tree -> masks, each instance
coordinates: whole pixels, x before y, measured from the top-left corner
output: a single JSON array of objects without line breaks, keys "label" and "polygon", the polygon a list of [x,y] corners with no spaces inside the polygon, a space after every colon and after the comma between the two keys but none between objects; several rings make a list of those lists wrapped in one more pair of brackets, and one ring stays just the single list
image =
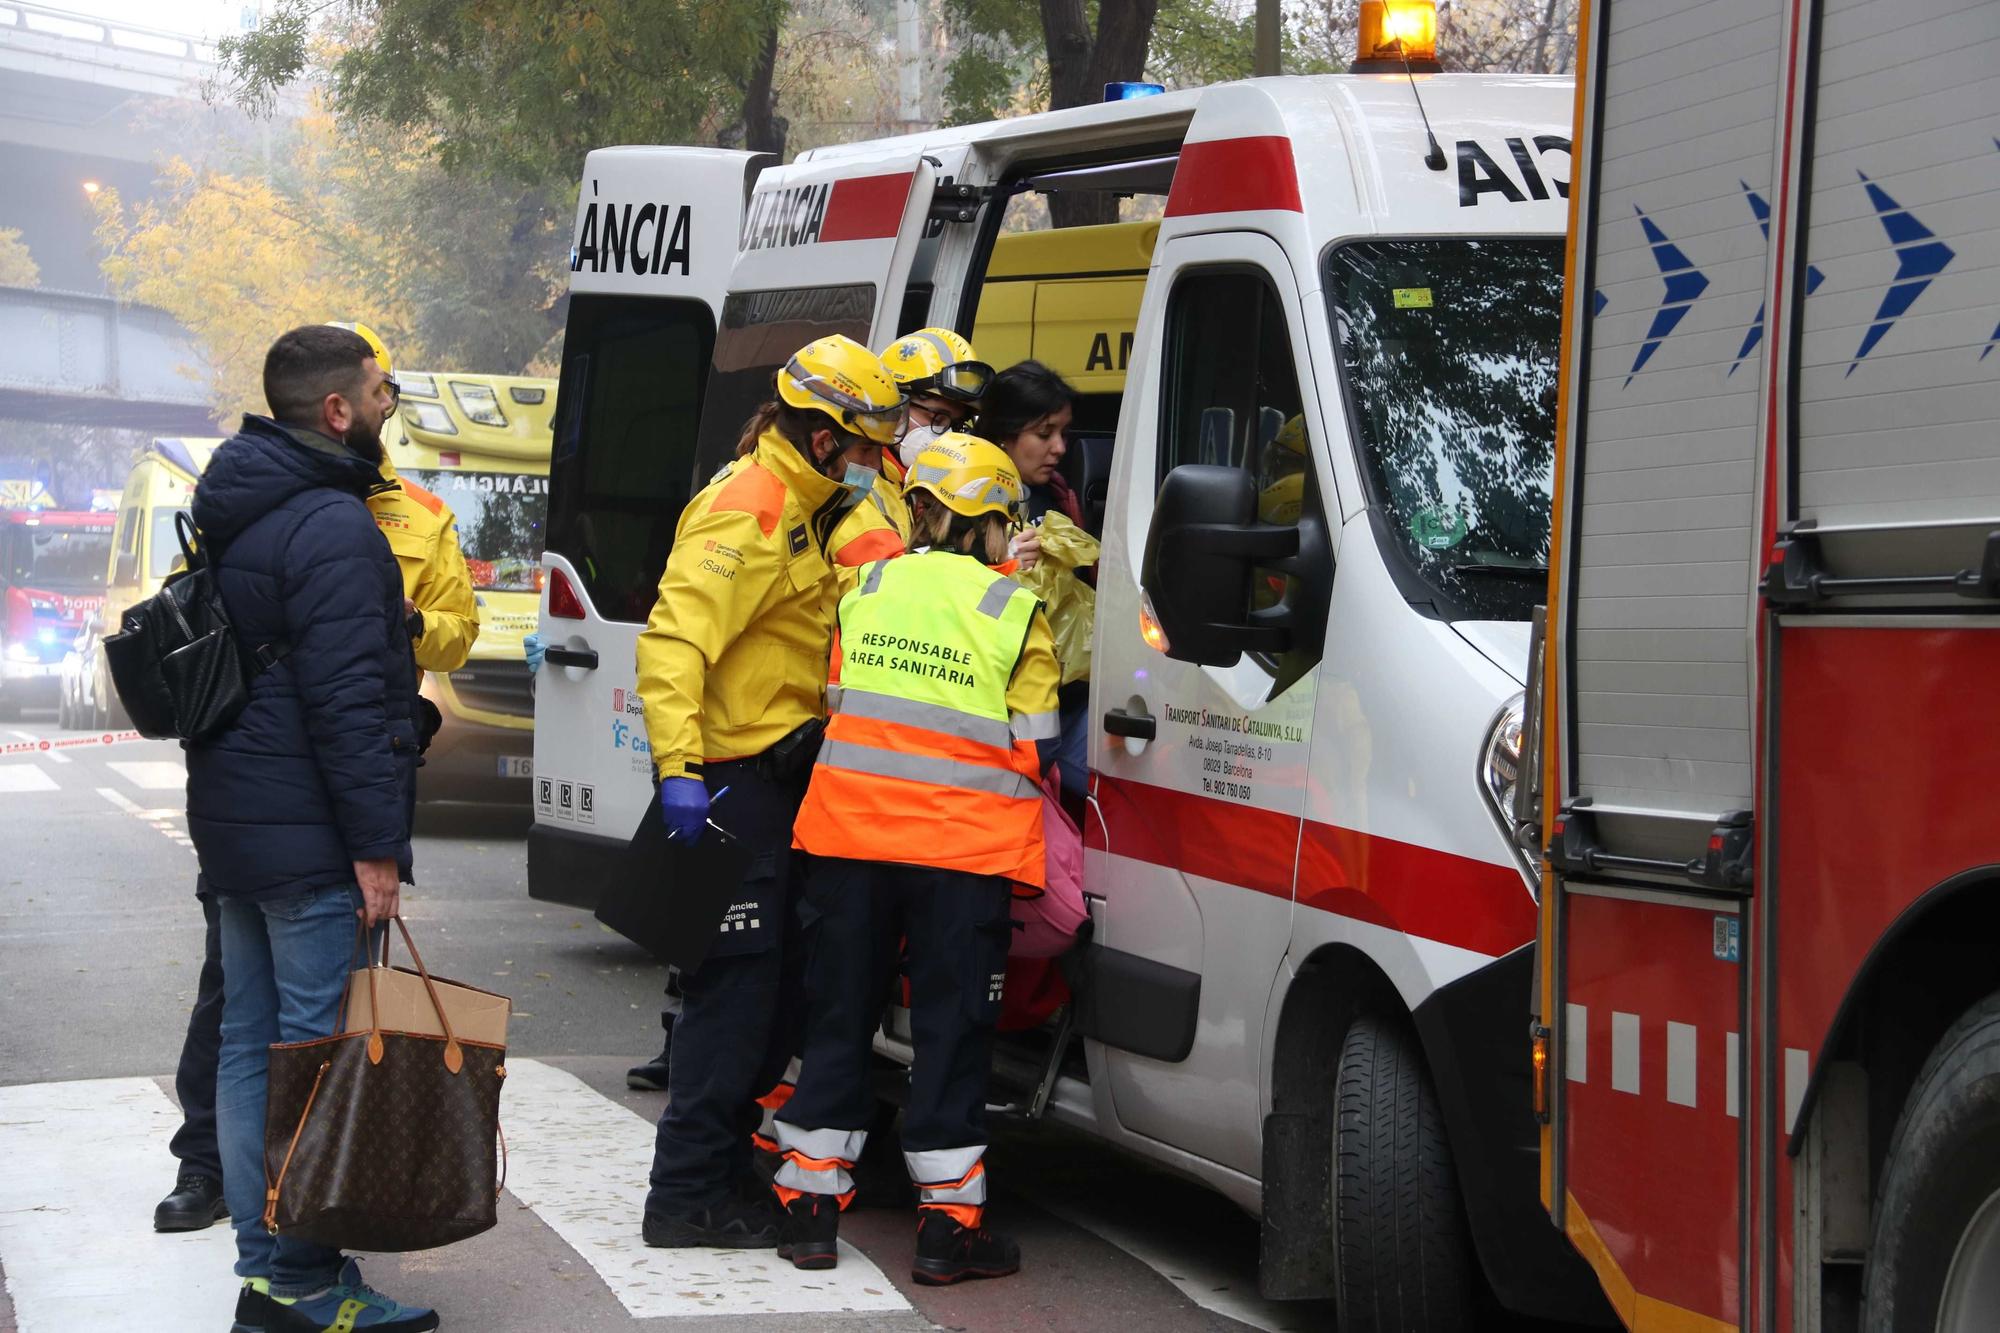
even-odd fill
[{"label": "tree", "polygon": [[475,172],[560,196],[573,187],[588,149],[616,143],[712,142],[726,132],[751,149],[782,150],[784,136],[769,94],[777,33],[787,8],[785,0],[633,0],[610,11],[591,0],[278,0],[254,31],[217,45],[237,98],[255,106],[318,63],[329,72],[334,112],[345,126],[380,125],[429,138],[440,163],[453,172]]},{"label": "tree", "polygon": [[566,229],[558,231],[547,201],[533,192],[497,190],[482,180],[445,172],[418,141],[351,136],[320,115],[305,121],[268,176],[246,163],[229,170],[172,160],[163,169],[158,196],[133,210],[111,189],[96,196],[104,271],[115,293],[168,310],[197,338],[209,362],[188,372],[204,379],[219,422],[245,410],[262,411],[261,358],[275,334],[296,324],[359,317],[382,333],[401,367],[517,372],[533,365],[562,326]]},{"label": "tree", "polygon": [[18,229],[0,228],[0,286],[33,287],[40,285],[40,272]]}]

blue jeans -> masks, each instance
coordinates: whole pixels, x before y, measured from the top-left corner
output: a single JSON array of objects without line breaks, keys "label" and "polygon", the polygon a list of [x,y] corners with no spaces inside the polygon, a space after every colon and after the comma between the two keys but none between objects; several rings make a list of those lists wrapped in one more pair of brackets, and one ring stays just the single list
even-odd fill
[{"label": "blue jeans", "polygon": [[220,897],[224,1000],[216,1090],[216,1117],[225,1196],[238,1244],[237,1276],[269,1278],[273,1295],[297,1296],[315,1293],[336,1279],[342,1261],[339,1251],[269,1233],[262,1222],[266,1191],[264,1149],[270,1044],[326,1037],[336,1032],[347,975],[354,959],[361,896],[357,886],[341,886],[257,901]]}]

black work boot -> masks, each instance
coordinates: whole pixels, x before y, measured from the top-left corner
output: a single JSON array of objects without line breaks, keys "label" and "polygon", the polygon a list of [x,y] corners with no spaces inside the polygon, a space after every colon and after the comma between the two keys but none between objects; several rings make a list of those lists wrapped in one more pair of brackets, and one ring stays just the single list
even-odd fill
[{"label": "black work boot", "polygon": [[158,1232],[177,1232],[202,1230],[229,1215],[220,1181],[203,1173],[184,1171],[178,1176],[175,1189],[156,1206],[153,1225]]},{"label": "black work boot", "polygon": [[777,1252],[779,1257],[789,1259],[798,1269],[821,1270],[835,1268],[838,1261],[837,1234],[840,1208],[837,1200],[830,1196],[806,1193],[791,1201],[780,1224]]},{"label": "black work boot", "polygon": [[1020,1251],[1016,1241],[981,1227],[967,1227],[950,1214],[934,1207],[920,1207],[918,1233],[912,1277],[917,1284],[931,1286],[949,1285],[965,1279],[1005,1277],[1020,1270]]},{"label": "black work boot", "polygon": [[660,1053],[649,1061],[628,1069],[626,1076],[628,1088],[635,1090],[664,1091],[668,1089],[669,1063],[672,1040],[672,1026],[670,1022],[664,1022],[665,1035]]},{"label": "black work boot", "polygon": [[657,1248],[687,1248],[770,1249],[778,1244],[779,1212],[771,1195],[762,1191],[729,1196],[697,1212],[686,1214],[645,1213],[641,1230],[646,1245]]}]

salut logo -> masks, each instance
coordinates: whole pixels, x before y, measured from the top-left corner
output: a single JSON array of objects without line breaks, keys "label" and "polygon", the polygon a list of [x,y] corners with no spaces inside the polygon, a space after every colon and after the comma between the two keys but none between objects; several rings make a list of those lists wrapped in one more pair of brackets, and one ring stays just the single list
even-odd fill
[{"label": "salut logo", "polygon": [[688,276],[691,251],[691,207],[650,201],[638,205],[598,199],[598,182],[593,179],[569,265],[573,271],[582,271],[664,275],[673,270]]}]

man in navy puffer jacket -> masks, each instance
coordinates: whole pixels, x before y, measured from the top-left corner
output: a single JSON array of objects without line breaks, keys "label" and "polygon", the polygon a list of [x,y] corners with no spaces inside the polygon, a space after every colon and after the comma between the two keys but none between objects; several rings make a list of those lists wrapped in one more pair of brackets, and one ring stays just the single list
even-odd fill
[{"label": "man in navy puffer jacket", "polygon": [[437,1328],[435,1313],[401,1306],[362,1284],[356,1266],[335,1251],[265,1232],[263,1151],[269,1044],[332,1035],[361,916],[371,927],[398,911],[399,883],[410,879],[410,816],[418,756],[415,676],[398,567],[363,498],[379,481],[380,429],[394,403],[393,387],[365,342],[351,331],[316,324],[287,332],[267,352],[263,382],[274,420],[246,415],[241,430],[217,450],[196,491],[191,510],[239,637],[247,650],[274,644],[284,656],[251,680],[247,706],[214,741],[187,745],[189,827],[206,885],[220,903],[225,998],[215,1107],[224,1189],[238,1244],[238,1333],[324,1329],[348,1313],[350,1328],[386,1333]]}]

